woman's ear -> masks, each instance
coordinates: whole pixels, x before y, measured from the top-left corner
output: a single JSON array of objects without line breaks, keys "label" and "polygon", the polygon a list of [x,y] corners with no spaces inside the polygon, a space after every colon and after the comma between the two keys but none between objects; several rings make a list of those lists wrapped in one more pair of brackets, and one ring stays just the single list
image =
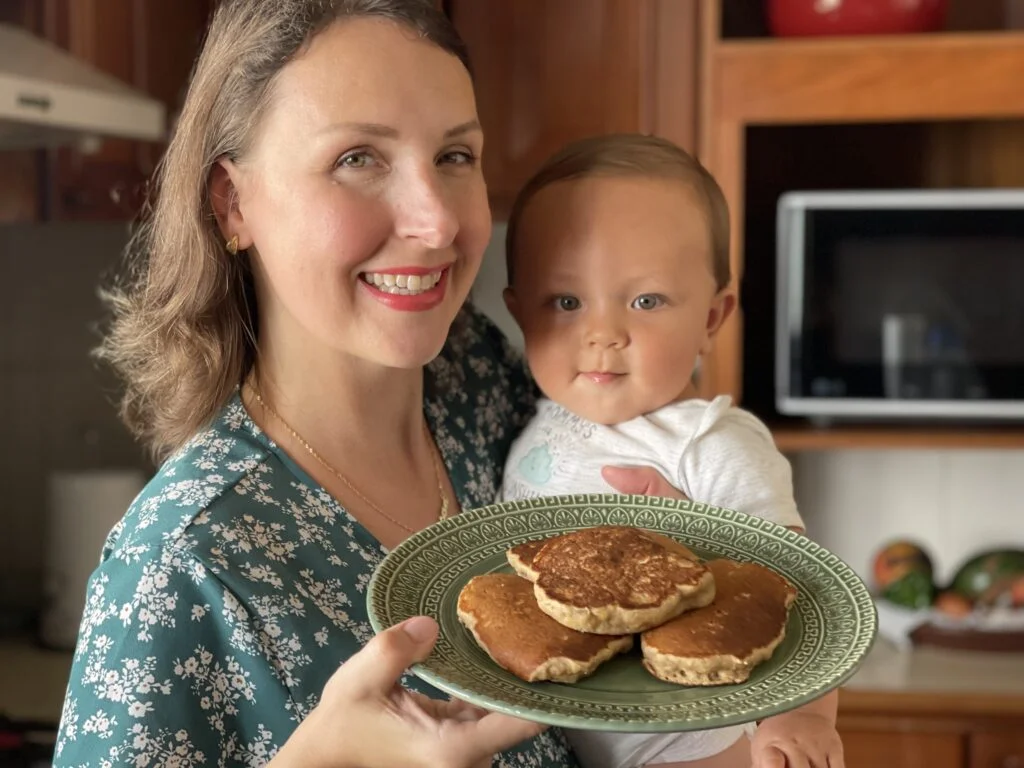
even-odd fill
[{"label": "woman's ear", "polygon": [[238,185],[241,175],[237,166],[229,159],[225,157],[216,161],[210,173],[209,190],[213,211],[225,243],[238,236],[237,249],[244,250],[252,246],[252,240],[239,205]]},{"label": "woman's ear", "polygon": [[725,322],[737,307],[737,296],[734,289],[728,286],[718,292],[712,300],[707,317],[703,344],[701,345],[700,354],[705,355],[711,351],[712,341]]}]

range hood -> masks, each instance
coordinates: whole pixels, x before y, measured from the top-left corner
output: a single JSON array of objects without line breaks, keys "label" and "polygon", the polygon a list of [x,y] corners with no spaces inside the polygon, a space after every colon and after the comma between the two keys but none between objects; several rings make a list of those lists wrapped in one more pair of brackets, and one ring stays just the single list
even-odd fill
[{"label": "range hood", "polygon": [[162,141],[166,133],[164,105],[76,58],[57,46],[13,25],[0,24],[0,149],[29,149],[90,142],[105,136],[147,141]]}]

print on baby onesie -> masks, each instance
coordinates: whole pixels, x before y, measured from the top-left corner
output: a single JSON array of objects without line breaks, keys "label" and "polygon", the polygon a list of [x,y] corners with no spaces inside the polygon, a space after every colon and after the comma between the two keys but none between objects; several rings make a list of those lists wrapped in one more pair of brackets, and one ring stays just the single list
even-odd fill
[{"label": "print on baby onesie", "polygon": [[542,444],[532,448],[519,462],[518,467],[519,472],[527,481],[536,485],[545,485],[552,477],[553,460],[547,445]]}]

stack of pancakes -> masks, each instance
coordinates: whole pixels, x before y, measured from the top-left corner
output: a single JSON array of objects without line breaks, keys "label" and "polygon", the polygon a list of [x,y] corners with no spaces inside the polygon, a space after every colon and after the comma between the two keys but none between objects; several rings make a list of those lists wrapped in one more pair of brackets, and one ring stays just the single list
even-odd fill
[{"label": "stack of pancakes", "polygon": [[673,539],[643,529],[620,526],[599,526],[513,547],[506,555],[516,574],[491,573],[473,577],[458,596],[458,617],[496,664],[527,681],[574,682],[594,672],[602,663],[633,646],[633,635],[640,634],[645,667],[657,678],[690,686],[743,682],[755,666],[768,658],[783,639],[789,609],[797,592],[784,578],[762,566],[725,560],[700,561],[689,549]]}]

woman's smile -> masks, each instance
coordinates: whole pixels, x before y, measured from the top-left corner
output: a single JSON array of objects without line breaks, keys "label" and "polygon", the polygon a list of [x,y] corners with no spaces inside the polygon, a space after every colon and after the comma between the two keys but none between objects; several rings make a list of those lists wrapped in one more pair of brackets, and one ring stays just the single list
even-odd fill
[{"label": "woman's smile", "polygon": [[423,268],[402,268],[386,272],[365,272],[360,275],[361,279],[368,284],[386,293],[401,295],[413,295],[427,291],[439,283],[448,266],[428,271]]},{"label": "woman's smile", "polygon": [[404,267],[384,272],[365,272],[360,274],[360,285],[374,298],[391,308],[401,311],[425,311],[437,306],[444,300],[451,264],[438,268]]}]

